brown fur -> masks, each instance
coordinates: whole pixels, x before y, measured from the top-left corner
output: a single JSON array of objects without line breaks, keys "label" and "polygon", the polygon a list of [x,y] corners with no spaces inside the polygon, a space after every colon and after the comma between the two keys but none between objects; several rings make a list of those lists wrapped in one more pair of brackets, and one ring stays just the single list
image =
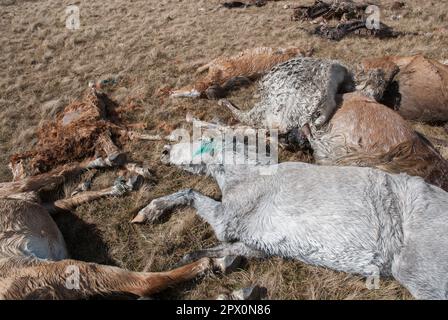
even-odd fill
[{"label": "brown fur", "polygon": [[96,156],[108,156],[114,153],[118,153],[120,149],[115,144],[121,145],[127,138],[127,127],[121,123],[119,114],[116,110],[118,106],[105,95],[90,89],[85,95],[82,101],[76,101],[68,105],[62,113],[57,116],[55,120],[46,122],[39,128],[37,133],[38,141],[36,146],[30,151],[12,156],[10,164],[15,179],[19,179],[29,175],[34,175],[47,172],[58,166],[77,161],[81,161]]},{"label": "brown fur", "polygon": [[[0,298],[7,299],[83,299],[98,295],[105,295],[115,293],[125,293],[140,296],[149,296],[176,284],[192,279],[212,268],[211,259],[205,258],[169,272],[152,273],[146,272],[133,272],[120,268],[72,260],[66,260],[55,262],[40,261],[28,262],[22,269],[15,264],[10,268],[6,268],[8,274],[0,280]],[[68,274],[68,267],[78,267],[81,278],[79,289],[68,289],[65,285]]]},{"label": "brown fur", "polygon": [[370,59],[364,60],[362,64],[364,69],[367,70],[374,68],[390,68],[396,65],[400,70],[390,83],[382,102],[388,106],[395,109],[402,116],[406,119],[427,122],[441,122],[448,121],[448,66],[434,60],[425,57],[421,55],[407,57],[396,57],[390,56],[382,58]]},{"label": "brown fur", "polygon": [[260,47],[258,48],[245,50],[237,55],[230,57],[223,56],[213,60],[204,66],[200,67],[197,71],[198,74],[208,71],[207,75],[199,79],[193,84],[172,92],[172,95],[179,94],[185,92],[197,91],[199,94],[204,95],[206,90],[213,85],[217,85],[221,86],[232,79],[239,77],[244,77],[254,81],[268,71],[274,66],[278,64],[286,61],[298,55],[309,56],[311,53],[298,48],[287,48],[289,49]]},{"label": "brown fur", "polygon": [[65,182],[66,178],[71,176],[75,176],[81,173],[83,169],[83,165],[74,164],[60,167],[57,169],[50,172],[35,176],[27,177],[27,178],[11,182],[0,183],[0,198],[4,198],[19,194],[33,192],[47,186],[52,187],[50,186],[60,185]]},{"label": "brown fur", "polygon": [[[76,299],[87,298],[93,295],[102,295],[114,293],[125,293],[140,296],[145,296],[153,294],[177,283],[189,280],[204,272],[213,268],[213,260],[207,258],[168,272],[154,273],[133,272],[120,268],[73,260],[69,260],[62,235],[45,207],[37,202],[38,197],[22,197],[21,192],[35,193],[45,186],[61,183],[76,171],[78,167],[74,167],[59,172],[31,177],[26,180],[0,184],[0,299]],[[71,209],[76,206],[110,194],[110,188],[99,192],[90,192],[76,196],[71,199],[60,200],[51,205],[52,210]],[[71,289],[66,285],[67,279],[71,273],[69,267],[76,267],[79,271],[79,288]]]},{"label": "brown fur", "polygon": [[322,146],[327,145],[326,149],[322,147],[323,153],[316,152],[317,162],[344,165],[369,166],[374,167],[393,173],[406,173],[410,175],[423,177],[427,181],[448,191],[448,163],[431,144],[431,143],[420,134],[414,131],[410,125],[398,114],[389,108],[365,97],[352,94],[347,94],[341,107],[334,116],[329,125],[329,131],[321,137]]}]

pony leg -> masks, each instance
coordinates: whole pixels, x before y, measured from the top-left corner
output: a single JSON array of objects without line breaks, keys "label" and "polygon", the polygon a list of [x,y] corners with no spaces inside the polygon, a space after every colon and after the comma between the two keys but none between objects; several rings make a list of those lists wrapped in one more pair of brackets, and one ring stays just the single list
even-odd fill
[{"label": "pony leg", "polygon": [[220,267],[217,259],[204,258],[195,262],[167,272],[150,273],[134,272],[115,267],[72,260],[44,263],[35,266],[22,269],[12,276],[0,281],[0,298],[7,299],[81,299],[100,294],[125,293],[136,295],[142,297],[157,293],[169,287],[192,279],[206,272]]}]

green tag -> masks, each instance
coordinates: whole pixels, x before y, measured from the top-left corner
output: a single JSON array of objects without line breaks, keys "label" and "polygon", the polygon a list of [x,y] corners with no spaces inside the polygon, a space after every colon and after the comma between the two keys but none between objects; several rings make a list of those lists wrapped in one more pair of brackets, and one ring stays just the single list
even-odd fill
[{"label": "green tag", "polygon": [[212,142],[208,142],[206,143],[202,143],[199,149],[194,153],[193,157],[195,157],[199,155],[201,155],[205,153],[211,153],[213,151],[214,147],[214,143]]}]

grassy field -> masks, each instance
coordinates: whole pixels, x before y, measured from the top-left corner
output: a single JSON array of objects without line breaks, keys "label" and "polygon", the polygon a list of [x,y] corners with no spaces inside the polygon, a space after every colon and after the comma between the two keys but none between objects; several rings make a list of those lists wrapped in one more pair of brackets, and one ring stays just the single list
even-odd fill
[{"label": "grassy field", "polygon": [[[214,0],[99,0],[95,1],[41,0],[0,0],[0,182],[12,179],[6,164],[11,154],[29,149],[36,142],[35,131],[41,122],[53,118],[68,102],[81,97],[89,81],[117,76],[122,80],[110,92],[112,98],[123,104],[131,98],[142,106],[143,110],[129,115],[129,120],[146,122],[149,133],[167,134],[172,129],[184,126],[187,112],[204,120],[218,119],[229,124],[235,123],[230,114],[212,101],[159,99],[154,94],[160,87],[181,87],[193,80],[195,67],[223,54],[231,55],[247,48],[266,46],[280,47],[297,46],[315,49],[315,56],[339,59],[348,64],[354,64],[362,58],[394,54],[407,55],[422,53],[429,57],[444,60],[448,59],[448,31],[441,28],[447,25],[447,1],[406,1],[406,7],[396,12],[389,10],[392,1],[379,1],[382,12],[382,21],[400,31],[421,32],[420,36],[406,36],[391,40],[348,38],[336,43],[311,36],[298,27],[313,27],[290,20],[291,10],[283,8],[288,4],[304,4],[313,1],[278,1],[261,8],[215,10],[219,2]],[[132,158],[146,162],[157,175],[151,188],[121,199],[105,199],[80,207],[73,214],[55,217],[66,238],[73,257],[81,260],[112,264],[134,270],[156,271],[170,269],[186,252],[214,245],[216,241],[210,228],[189,209],[177,211],[166,222],[152,226],[132,226],[129,221],[135,212],[152,199],[189,186],[218,199],[220,191],[209,178],[192,176],[162,164],[159,159],[164,142],[145,142],[127,146]],[[367,290],[364,279],[273,257],[265,261],[250,261],[244,269],[226,276],[208,276],[195,282],[171,289],[161,294],[161,298],[207,299],[230,290],[254,284],[266,286],[270,299],[410,299],[409,293],[394,281],[382,278],[380,290]],[[81,29],[72,32],[65,28],[65,7],[73,3],[80,7]],[[233,93],[230,98],[242,106],[251,106],[256,85]],[[418,130],[432,137],[448,139],[442,128],[415,124]],[[95,181],[95,189],[109,185],[117,174],[105,173]],[[281,159],[297,159],[298,155],[282,154]],[[393,15],[402,17],[397,20],[392,19]],[[448,150],[441,151],[448,157]]]}]

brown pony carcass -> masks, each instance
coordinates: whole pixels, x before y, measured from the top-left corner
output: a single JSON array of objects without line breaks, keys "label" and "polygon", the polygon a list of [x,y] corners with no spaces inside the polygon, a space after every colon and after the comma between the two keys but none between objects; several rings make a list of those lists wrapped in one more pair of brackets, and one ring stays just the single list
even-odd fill
[{"label": "brown pony carcass", "polygon": [[128,184],[120,180],[112,187],[99,191],[84,192],[73,197],[45,203],[40,200],[39,192],[43,189],[56,188],[71,178],[83,171],[82,165],[71,165],[62,167],[54,171],[12,182],[0,183],[0,299],[83,299],[98,295],[127,294],[138,296],[149,296],[178,283],[192,279],[203,273],[217,269],[224,271],[238,261],[233,258],[211,259],[205,258],[171,271],[154,273],[148,272],[135,272],[116,267],[70,259],[63,236],[49,213],[70,211],[80,205],[103,197],[120,196],[130,190]]},{"label": "brown pony carcass", "polygon": [[314,156],[317,163],[329,165],[349,165],[374,167],[392,173],[406,173],[410,175],[423,177],[427,182],[448,190],[448,163],[434,147],[424,136],[417,132],[398,114],[389,108],[373,100],[355,93],[344,95],[342,105],[334,115],[326,130],[320,134],[310,138],[311,145],[314,151]]},{"label": "brown pony carcass", "polygon": [[92,89],[84,95],[83,99],[70,103],[61,113],[57,115],[55,120],[47,121],[37,130],[37,143],[32,150],[12,156],[9,164],[14,180],[47,172],[60,166],[73,162],[82,162],[88,159],[92,159],[91,168],[123,166],[127,161],[127,157],[121,146],[130,139],[139,138],[137,133],[131,129],[135,126],[124,124],[119,115],[127,109],[136,107],[132,105],[121,107],[102,93]]},{"label": "brown pony carcass", "polygon": [[435,60],[429,59],[421,55],[407,57],[397,57],[391,56],[373,59],[367,59],[362,62],[362,68],[365,70],[379,69],[390,70],[398,67],[398,71],[392,79],[387,84],[384,96],[378,101],[395,110],[405,119],[426,122],[444,122],[448,121],[448,66],[441,63]]},{"label": "brown pony carcass", "polygon": [[280,48],[258,47],[260,48],[248,49],[232,57],[223,56],[213,60],[209,63],[201,67],[197,71],[198,74],[208,71],[206,75],[199,79],[193,84],[171,92],[171,97],[188,97],[193,98],[206,97],[210,99],[215,99],[224,97],[228,91],[257,79],[263,75],[276,65],[297,56],[309,56],[313,52],[303,50],[299,48]]}]

